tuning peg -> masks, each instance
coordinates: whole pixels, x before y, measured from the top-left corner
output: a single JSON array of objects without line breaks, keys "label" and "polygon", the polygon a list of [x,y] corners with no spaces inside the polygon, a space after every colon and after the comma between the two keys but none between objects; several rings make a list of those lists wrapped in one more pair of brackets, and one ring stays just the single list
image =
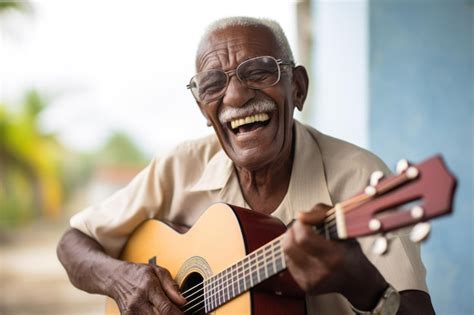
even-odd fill
[{"label": "tuning peg", "polygon": [[413,179],[417,177],[419,173],[418,169],[412,166],[410,166],[406,171],[406,175],[409,179]]},{"label": "tuning peg", "polygon": [[423,207],[417,205],[410,209],[410,214],[413,219],[422,219],[424,215],[424,211]]},{"label": "tuning peg", "polygon": [[365,190],[364,188],[364,193],[369,196],[375,196],[377,192],[376,188],[374,186],[368,185],[370,186],[366,186]]},{"label": "tuning peg", "polygon": [[379,170],[377,170],[372,173],[370,177],[370,186],[376,186],[379,182],[384,176],[383,172]]},{"label": "tuning peg", "polygon": [[410,240],[418,243],[425,240],[429,235],[431,230],[431,225],[428,223],[424,222],[420,222],[414,226],[410,233]]},{"label": "tuning peg", "polygon": [[408,161],[406,159],[402,159],[397,162],[396,169],[397,174],[401,174],[402,173],[406,170],[408,169],[409,165]]},{"label": "tuning peg", "polygon": [[384,236],[378,236],[373,243],[371,249],[372,253],[376,254],[376,255],[380,256],[386,253],[388,248],[388,242],[386,237]]}]

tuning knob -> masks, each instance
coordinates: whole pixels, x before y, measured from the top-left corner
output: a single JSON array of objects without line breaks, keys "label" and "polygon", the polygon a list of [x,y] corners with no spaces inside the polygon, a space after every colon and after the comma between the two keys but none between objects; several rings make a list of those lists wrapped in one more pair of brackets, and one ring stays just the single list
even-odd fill
[{"label": "tuning knob", "polygon": [[377,170],[372,173],[370,177],[370,186],[376,186],[379,182],[384,176],[383,172],[379,170]]},{"label": "tuning knob", "polygon": [[408,169],[409,165],[408,161],[406,159],[402,159],[397,162],[396,169],[397,174],[401,174],[402,173]]},{"label": "tuning knob", "polygon": [[372,252],[377,255],[380,256],[386,253],[388,248],[388,242],[386,237],[384,236],[378,236],[373,243],[371,249]]},{"label": "tuning knob", "polygon": [[431,230],[431,225],[428,223],[424,222],[420,222],[414,226],[410,233],[410,240],[418,243],[425,240],[429,235]]}]

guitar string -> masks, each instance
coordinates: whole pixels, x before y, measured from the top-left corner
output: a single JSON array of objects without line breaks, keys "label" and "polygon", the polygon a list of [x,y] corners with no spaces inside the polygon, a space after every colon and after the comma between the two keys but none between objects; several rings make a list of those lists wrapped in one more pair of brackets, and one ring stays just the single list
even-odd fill
[{"label": "guitar string", "polygon": [[[265,249],[265,251],[257,254],[248,261],[243,264],[241,271],[235,274],[233,272],[230,279],[221,279],[211,280],[212,278],[216,278],[217,276],[222,274],[224,271],[229,269],[245,260],[241,260],[218,274],[206,280],[207,284],[206,282],[199,290],[197,290],[190,295],[185,298],[188,298],[192,296],[201,291],[205,287],[215,286],[218,280],[226,280],[226,284],[229,280],[234,281],[237,276],[237,281],[245,278],[246,271],[251,270],[255,261],[257,262],[257,269],[258,267],[259,258],[264,259],[270,257],[272,260],[275,256],[275,252],[273,244],[269,249]],[[278,237],[271,242],[276,242],[280,239]],[[253,253],[257,253],[257,250],[246,257],[250,257]],[[183,306],[185,306],[195,300],[189,301],[189,302]],[[238,278],[243,274],[245,276],[242,278]],[[202,285],[200,283],[192,288]],[[266,256],[270,250],[270,256]],[[248,269],[244,266],[248,264]],[[264,245],[268,247],[268,244]],[[266,261],[262,263],[266,264]],[[203,295],[199,296],[200,297]]]},{"label": "guitar string", "polygon": [[[207,284],[201,285],[201,283],[193,287],[194,288],[201,286],[199,289],[194,292],[185,298],[187,299],[201,291],[206,287],[213,285],[214,286],[211,290],[211,292],[218,288],[224,290],[229,288],[237,283],[235,280],[239,281],[246,278],[247,274],[250,275],[256,271],[257,273],[257,282],[259,277],[258,273],[262,269],[260,266],[259,261],[262,261],[264,269],[269,267],[264,265],[267,263],[265,259],[267,256],[267,252],[262,252],[255,255],[245,264],[249,267],[247,269],[244,265],[242,271],[236,274],[232,274],[231,278],[227,279],[220,279],[222,283],[215,282]],[[281,258],[281,248],[279,252],[274,250],[272,245],[272,253],[269,257],[273,259],[273,264],[276,258]],[[184,306],[188,305],[199,299],[205,295],[205,293],[196,297],[192,300],[187,302]],[[221,291],[216,291],[207,298],[212,298]],[[280,236],[271,242],[281,241],[282,236]],[[257,262],[257,267],[255,270],[254,263]],[[186,311],[195,307],[195,304]],[[321,231],[317,230],[320,235]],[[252,252],[256,254],[256,251]],[[210,278],[206,281],[208,281],[212,278]],[[187,292],[191,289],[189,289],[185,292]],[[222,285],[222,288],[219,287]],[[268,244],[264,245],[267,246]],[[263,261],[261,259],[265,260]]]},{"label": "guitar string", "polygon": [[[237,280],[245,280],[246,276],[246,271],[250,271],[248,274],[250,277],[252,273],[252,267],[249,263],[249,268],[244,268],[241,273],[235,275],[230,279],[225,279],[228,280],[220,284],[219,284],[211,289],[212,294],[205,298],[205,293],[200,295],[184,305],[185,306],[190,303],[200,298],[204,297],[204,299],[200,300],[197,304],[193,305],[183,312],[187,312],[200,304],[204,302],[205,305],[206,300],[210,300],[215,304],[215,302],[220,302],[217,300],[211,300],[217,295],[226,290],[229,292],[229,288],[235,285],[233,278],[237,277],[243,274],[243,277]],[[273,265],[277,259],[281,259],[284,265],[284,261],[282,258],[282,251],[272,251],[272,256],[271,256]],[[252,284],[247,288],[245,290],[250,288],[259,283],[258,278],[257,280],[258,283]],[[195,312],[199,312],[199,311],[206,306],[202,307]],[[225,298],[225,292],[222,296]],[[244,293],[243,291],[238,294]],[[227,281],[231,279],[232,281]],[[248,282],[245,282],[244,284],[244,285]]]},{"label": "guitar string", "polygon": [[[314,229],[318,234],[322,235],[327,234],[324,232],[328,231],[330,235],[332,231],[333,233],[337,224],[331,222],[335,220],[329,220],[328,222],[329,224],[322,228],[315,227]],[[221,274],[221,273],[230,268],[244,261],[246,257],[248,257],[253,254],[252,253],[230,266],[225,269],[217,274],[214,275],[207,279],[206,278],[206,282],[214,281],[216,277],[217,279]],[[194,292],[190,295],[186,297],[185,294],[186,294],[200,286],[202,284],[198,284],[194,286],[181,293],[186,299],[190,297],[199,291]],[[253,252],[254,253],[258,251],[258,250],[262,250],[264,247],[269,245],[271,243],[268,243]],[[270,242],[275,242],[278,238],[275,239]],[[253,262],[251,259],[248,263]]]}]

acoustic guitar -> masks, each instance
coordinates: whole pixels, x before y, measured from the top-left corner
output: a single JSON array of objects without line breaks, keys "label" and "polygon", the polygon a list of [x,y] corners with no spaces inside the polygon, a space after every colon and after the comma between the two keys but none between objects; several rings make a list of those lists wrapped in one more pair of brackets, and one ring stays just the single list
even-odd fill
[{"label": "acoustic guitar", "polygon": [[[183,234],[170,226],[157,220],[148,220],[137,228],[128,241],[121,255],[121,259],[130,262],[156,264],[169,270],[187,301],[182,311],[187,314],[305,314],[304,292],[300,290],[287,271],[282,248],[283,235],[287,228],[282,222],[275,218],[261,213],[222,203],[216,203],[206,210],[192,228]],[[428,235],[430,228],[428,220],[451,212],[456,179],[447,169],[440,155],[435,156],[417,165],[411,165],[404,159],[397,164],[397,174],[384,179],[382,172],[374,172],[366,189],[348,200],[337,204],[327,212],[325,222],[313,229],[329,239],[341,240],[380,233],[372,249],[382,255],[387,249],[388,243],[384,233],[415,224],[410,236],[413,241],[421,241]],[[112,298],[107,300],[106,314],[119,314],[119,310]]]}]

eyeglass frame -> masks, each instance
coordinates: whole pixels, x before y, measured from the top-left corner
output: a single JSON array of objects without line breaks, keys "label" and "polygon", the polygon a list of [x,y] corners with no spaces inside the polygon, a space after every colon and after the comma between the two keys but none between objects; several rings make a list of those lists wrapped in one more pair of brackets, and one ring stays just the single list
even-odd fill
[{"label": "eyeglass frame", "polygon": [[[234,74],[242,84],[247,87],[255,90],[259,90],[267,88],[274,86],[280,82],[281,76],[282,71],[279,65],[286,66],[290,66],[294,67],[295,65],[294,61],[290,60],[286,61],[280,58],[274,58],[276,57],[265,55],[267,56],[259,56],[248,59],[243,61],[235,68],[231,70],[226,71],[219,69],[211,69],[204,71],[196,73],[190,80],[189,84],[186,85],[186,88],[190,90],[191,93],[197,102],[202,102],[196,97],[192,91],[191,86],[192,81],[197,75],[211,71],[219,71],[223,72],[226,76],[227,81],[225,87],[219,95],[212,99],[207,101],[207,103],[214,101],[222,97],[225,93],[227,89],[231,78]],[[237,71],[241,65],[245,63],[260,58],[268,58],[272,59],[276,62],[278,71],[278,77],[276,81],[272,84],[263,88],[254,88],[250,87],[245,83],[242,80],[237,73]]]}]

